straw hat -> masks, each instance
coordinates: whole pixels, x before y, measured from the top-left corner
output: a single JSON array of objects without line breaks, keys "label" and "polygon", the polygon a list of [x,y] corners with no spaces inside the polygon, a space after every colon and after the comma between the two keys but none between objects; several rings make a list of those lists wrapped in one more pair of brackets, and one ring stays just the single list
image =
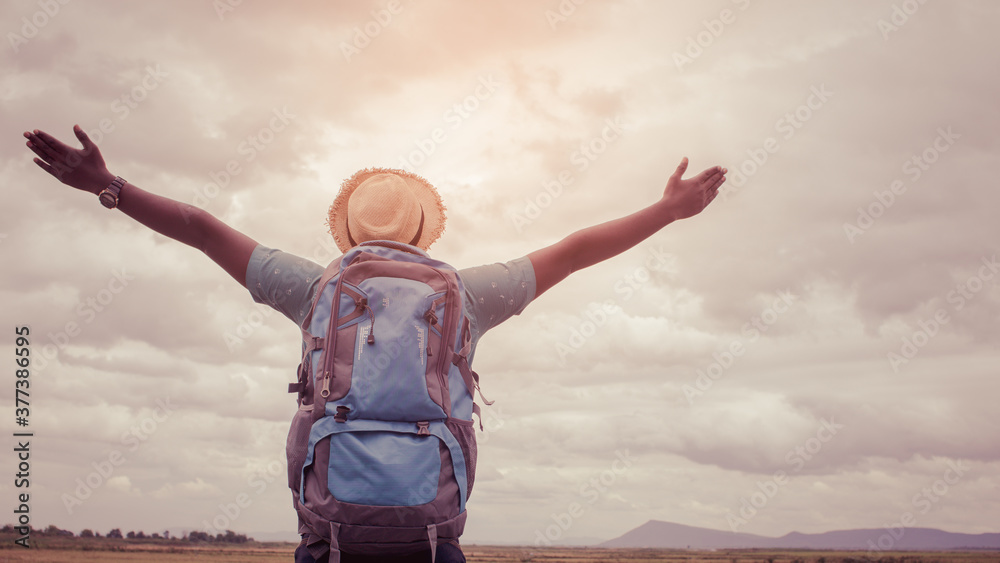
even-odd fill
[{"label": "straw hat", "polygon": [[330,207],[326,223],[340,250],[344,252],[362,242],[373,240],[389,240],[410,244],[426,251],[430,245],[439,238],[445,227],[445,208],[438,192],[427,180],[415,174],[400,169],[366,168],[344,181],[338,194]]}]

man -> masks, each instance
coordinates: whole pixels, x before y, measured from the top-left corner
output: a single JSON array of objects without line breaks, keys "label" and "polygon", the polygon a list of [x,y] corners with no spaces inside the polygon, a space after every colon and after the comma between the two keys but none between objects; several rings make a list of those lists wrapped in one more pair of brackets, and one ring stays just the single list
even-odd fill
[{"label": "man", "polygon": [[[84,148],[76,149],[39,130],[24,133],[29,148],[37,155],[33,162],[66,185],[95,194],[106,207],[119,210],[157,232],[201,250],[248,290],[255,301],[273,306],[300,326],[309,314],[324,267],[263,245],[198,208],[150,193],[109,172],[98,148],[77,125],[73,130]],[[685,157],[669,180],[660,200],[628,216],[577,231],[560,241],[513,261],[458,271],[465,289],[465,304],[470,317],[473,349],[483,333],[515,314],[520,314],[527,304],[572,273],[624,252],[674,221],[699,214],[717,195],[727,170],[716,165],[689,179],[681,179],[689,163]],[[366,169],[346,180],[329,211],[328,225],[340,249],[346,251],[360,243],[384,240],[425,254],[444,229],[444,208],[436,190],[423,178],[401,170]],[[296,553],[296,562],[326,562],[329,547],[300,525],[303,541]],[[456,540],[438,545],[435,560],[445,562],[465,560]],[[428,550],[409,559],[344,555],[341,561],[430,561],[432,553]]]}]

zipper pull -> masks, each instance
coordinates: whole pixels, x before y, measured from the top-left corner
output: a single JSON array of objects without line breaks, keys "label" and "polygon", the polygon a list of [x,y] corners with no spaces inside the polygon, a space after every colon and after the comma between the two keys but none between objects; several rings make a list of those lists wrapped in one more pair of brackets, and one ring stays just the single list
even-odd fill
[{"label": "zipper pull", "polygon": [[426,321],[427,321],[429,325],[433,325],[437,324],[438,320],[437,316],[433,309],[429,309],[429,310],[425,312],[424,317]]},{"label": "zipper pull", "polygon": [[369,333],[367,337],[367,345],[375,345],[374,328],[374,314],[372,310],[368,304],[367,298],[363,298],[360,302],[360,306],[364,308],[368,313],[371,317],[371,321]]},{"label": "zipper pull", "polygon": [[324,378],[323,385],[321,391],[321,397],[326,398],[331,394],[329,389],[331,377],[331,373],[328,369],[324,374]]},{"label": "zipper pull", "polygon": [[434,311],[432,305],[432,308],[427,310],[424,315],[424,319],[428,322],[427,336],[427,340],[426,355],[428,358],[433,356],[429,343],[432,327],[438,323],[438,319]]}]

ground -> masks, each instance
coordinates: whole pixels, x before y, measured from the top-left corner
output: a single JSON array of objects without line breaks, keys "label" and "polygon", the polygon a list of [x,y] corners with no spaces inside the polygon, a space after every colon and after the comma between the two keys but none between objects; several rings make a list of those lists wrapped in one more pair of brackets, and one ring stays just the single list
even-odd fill
[{"label": "ground", "polygon": [[[733,550],[699,551],[655,549],[542,548],[511,546],[487,546],[467,545],[463,547],[469,562],[538,562],[583,563],[640,561],[644,562],[737,563],[844,563],[848,562],[883,563],[995,563],[1000,561],[1000,551],[965,552],[897,552],[880,554],[878,558],[868,559],[865,552],[840,552],[769,550]],[[25,549],[13,544],[14,536],[4,536],[0,545],[0,562],[58,563],[102,562],[119,563],[206,563],[210,562],[291,563],[295,543],[259,543],[236,545],[191,544],[179,541],[110,540],[106,538],[32,538],[32,549]]]}]

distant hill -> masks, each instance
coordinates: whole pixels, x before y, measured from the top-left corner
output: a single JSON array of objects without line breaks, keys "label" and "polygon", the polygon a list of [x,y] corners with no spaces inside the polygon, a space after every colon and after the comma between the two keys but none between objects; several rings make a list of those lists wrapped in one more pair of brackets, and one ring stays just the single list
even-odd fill
[{"label": "distant hill", "polygon": [[1000,549],[1000,533],[970,534],[954,533],[928,528],[906,528],[901,531],[896,530],[896,538],[886,529],[861,529],[834,531],[817,534],[806,534],[793,532],[781,537],[771,537],[709,529],[652,520],[619,537],[600,544],[600,547],[624,548],[633,547],[712,549],[752,548],[797,549],[869,550],[878,548],[884,550],[945,550],[968,549]]}]

